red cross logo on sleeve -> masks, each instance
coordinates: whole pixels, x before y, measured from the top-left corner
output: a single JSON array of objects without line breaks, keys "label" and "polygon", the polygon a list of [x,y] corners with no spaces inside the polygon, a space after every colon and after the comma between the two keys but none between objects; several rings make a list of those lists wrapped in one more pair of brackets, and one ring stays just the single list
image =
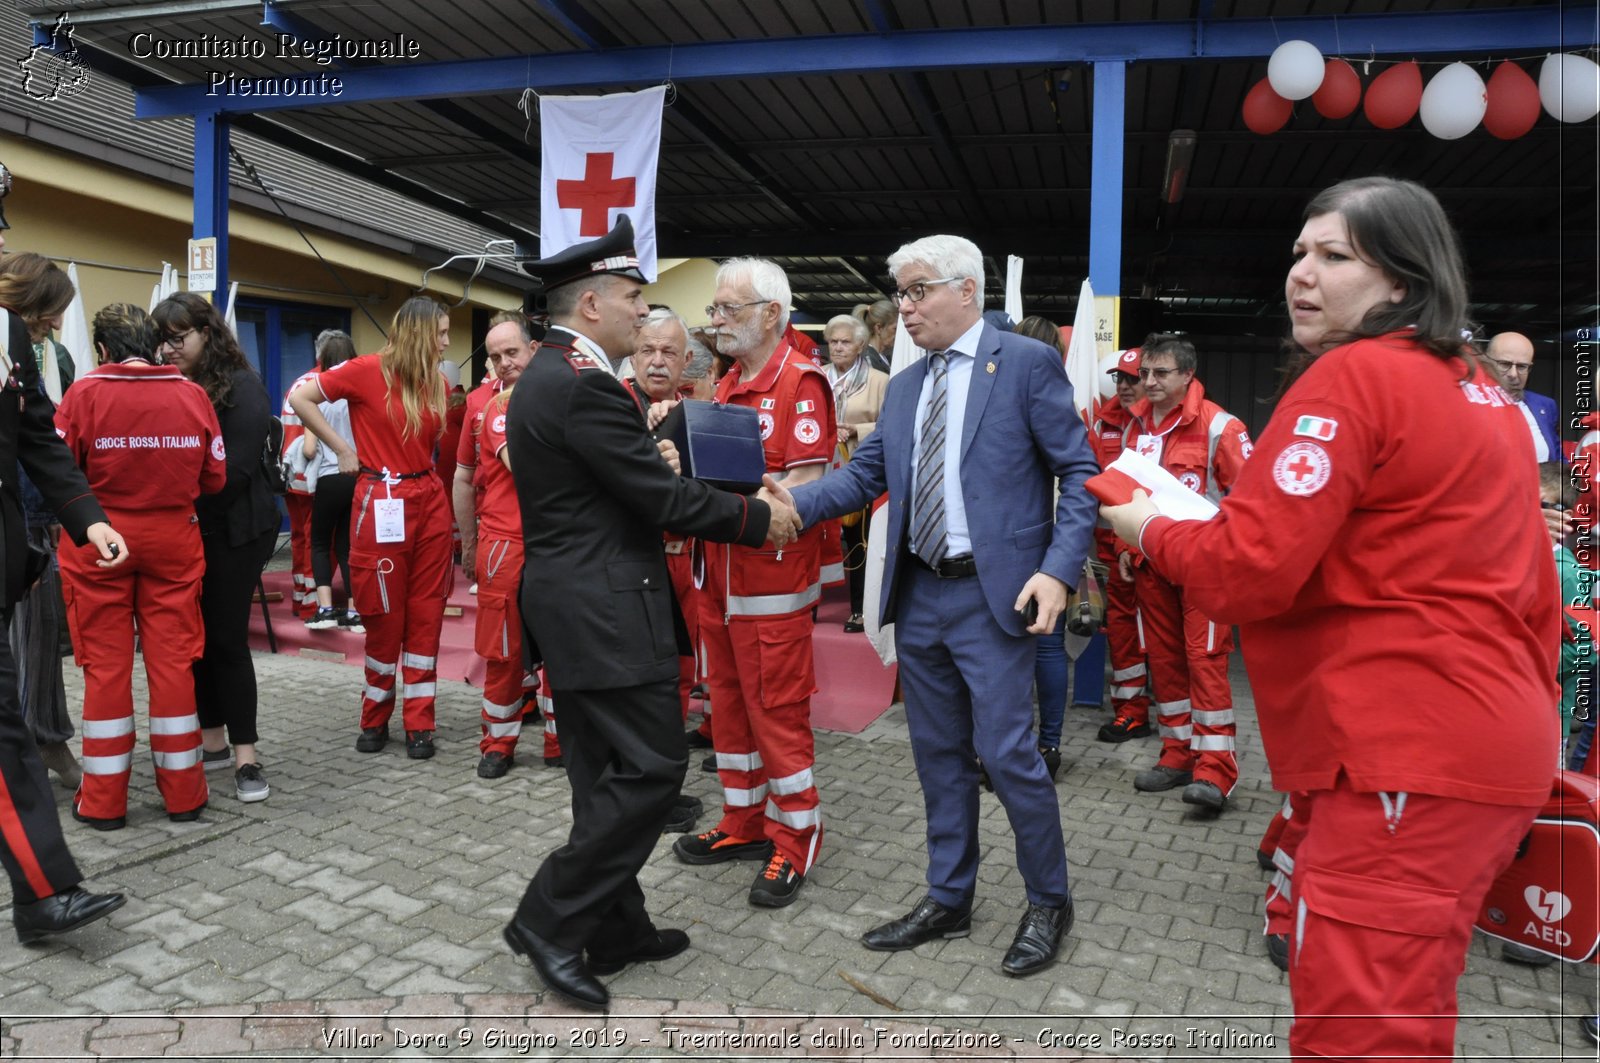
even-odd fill
[{"label": "red cross logo on sleeve", "polygon": [[1286,447],[1278,456],[1273,465],[1274,482],[1287,494],[1301,496],[1313,494],[1325,487],[1331,477],[1331,458],[1325,449],[1317,443],[1299,442]]},{"label": "red cross logo on sleeve", "polygon": [[579,234],[584,237],[603,237],[609,230],[609,214],[612,209],[635,205],[636,180],[632,177],[613,177],[614,152],[599,153],[586,153],[585,174],[582,180],[558,179],[556,183],[558,205],[564,209],[578,209],[581,213]]}]

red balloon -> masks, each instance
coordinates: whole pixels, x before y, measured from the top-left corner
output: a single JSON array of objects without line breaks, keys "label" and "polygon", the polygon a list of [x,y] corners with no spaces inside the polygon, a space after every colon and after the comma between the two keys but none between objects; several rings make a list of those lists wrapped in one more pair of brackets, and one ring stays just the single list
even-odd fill
[{"label": "red balloon", "polygon": [[1359,78],[1352,66],[1341,58],[1326,59],[1324,77],[1321,85],[1311,97],[1313,105],[1319,114],[1328,119],[1342,119],[1353,113],[1360,102],[1361,86]]},{"label": "red balloon", "polygon": [[1404,125],[1416,115],[1420,106],[1423,84],[1419,66],[1414,60],[1393,66],[1379,74],[1372,82],[1367,91],[1364,106],[1366,117],[1374,126],[1384,129],[1394,129]]},{"label": "red balloon", "polygon": [[1482,124],[1491,135],[1503,140],[1514,140],[1528,133],[1538,120],[1541,107],[1538,86],[1532,77],[1514,62],[1504,61],[1497,67],[1487,83],[1487,105]]},{"label": "red balloon", "polygon": [[1267,78],[1263,77],[1249,91],[1242,106],[1242,116],[1247,128],[1260,135],[1268,135],[1277,131],[1286,124],[1292,113],[1292,103],[1275,92]]}]

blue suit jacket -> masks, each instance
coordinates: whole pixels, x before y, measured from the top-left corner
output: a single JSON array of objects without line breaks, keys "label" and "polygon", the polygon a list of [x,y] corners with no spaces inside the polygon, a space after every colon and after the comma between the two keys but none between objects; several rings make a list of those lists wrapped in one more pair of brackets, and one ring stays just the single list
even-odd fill
[{"label": "blue suit jacket", "polygon": [[1554,399],[1543,395],[1525,391],[1523,397],[1547,443],[1551,461],[1564,461],[1560,437],[1558,408]]},{"label": "blue suit jacket", "polygon": [[[960,449],[960,480],[978,576],[985,599],[1002,630],[1019,637],[1026,629],[1013,604],[1025,581],[1040,570],[1075,588],[1092,541],[1097,505],[1082,484],[1099,471],[1059,355],[1045,343],[983,327],[970,384]],[[804,525],[859,510],[887,489],[889,541],[881,613],[883,624],[895,620],[900,581],[907,561],[916,410],[928,363],[923,359],[890,380],[876,428],[841,469],[792,490]],[[1059,502],[1052,490],[1059,478]]]}]

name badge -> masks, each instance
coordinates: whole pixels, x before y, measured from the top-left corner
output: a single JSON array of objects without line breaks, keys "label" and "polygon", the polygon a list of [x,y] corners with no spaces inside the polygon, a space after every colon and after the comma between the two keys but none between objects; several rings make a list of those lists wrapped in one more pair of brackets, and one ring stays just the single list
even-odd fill
[{"label": "name badge", "polygon": [[1136,437],[1135,449],[1140,455],[1158,463],[1160,463],[1163,446],[1163,437],[1157,435],[1141,434]]},{"label": "name badge", "polygon": [[375,500],[374,506],[375,528],[375,541],[379,543],[397,543],[405,541],[404,498],[384,498]]}]

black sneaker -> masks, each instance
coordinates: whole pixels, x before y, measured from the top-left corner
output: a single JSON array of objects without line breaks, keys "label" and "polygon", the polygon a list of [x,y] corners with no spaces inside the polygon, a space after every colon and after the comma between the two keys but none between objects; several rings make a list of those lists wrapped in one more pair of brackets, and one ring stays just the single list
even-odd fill
[{"label": "black sneaker", "polygon": [[305,620],[305,626],[311,630],[328,630],[339,626],[340,619],[338,614],[330,607],[319,607],[316,612]]},{"label": "black sneaker", "polygon": [[411,759],[428,759],[434,756],[435,750],[433,739],[433,731],[406,731],[406,756]]},{"label": "black sneaker", "polygon": [[1148,722],[1141,722],[1129,716],[1118,716],[1111,722],[1102,726],[1097,733],[1097,739],[1102,742],[1120,743],[1150,735],[1152,730]]},{"label": "black sneaker", "polygon": [[125,817],[105,818],[97,818],[89,817],[80,813],[75,803],[72,809],[72,815],[75,820],[88,826],[95,830],[103,832],[123,829],[127,823]]},{"label": "black sneaker", "polygon": [[201,813],[207,806],[207,802],[203,802],[200,806],[190,810],[179,812],[169,812],[168,817],[170,821],[176,823],[193,822],[199,820]]},{"label": "black sneaker", "polygon": [[338,628],[354,634],[365,634],[366,630],[359,614],[354,612],[347,612],[338,618]]},{"label": "black sneaker", "polygon": [[795,900],[804,881],[804,875],[797,870],[786,857],[774,852],[767,865],[757,877],[749,893],[749,903],[757,906],[775,908],[787,906]]},{"label": "black sneaker", "polygon": [[369,753],[375,753],[381,751],[387,744],[389,740],[389,732],[387,727],[365,728],[358,739],[355,747],[358,752]]},{"label": "black sneaker", "polygon": [[202,762],[204,771],[208,772],[229,769],[233,767],[233,756],[231,747],[225,746],[221,749],[216,751],[202,750]]},{"label": "black sneaker", "polygon": [[484,779],[493,779],[505,776],[513,764],[513,758],[503,753],[495,751],[483,755],[477,767],[477,776]]},{"label": "black sneaker", "polygon": [[675,801],[662,830],[662,834],[683,834],[693,830],[703,810],[703,804],[698,798],[687,795],[681,795]]},{"label": "black sneaker", "polygon": [[696,865],[708,865],[734,860],[769,860],[773,852],[771,843],[768,839],[744,840],[714,829],[698,835],[681,837],[673,844],[673,851],[681,862]]}]

